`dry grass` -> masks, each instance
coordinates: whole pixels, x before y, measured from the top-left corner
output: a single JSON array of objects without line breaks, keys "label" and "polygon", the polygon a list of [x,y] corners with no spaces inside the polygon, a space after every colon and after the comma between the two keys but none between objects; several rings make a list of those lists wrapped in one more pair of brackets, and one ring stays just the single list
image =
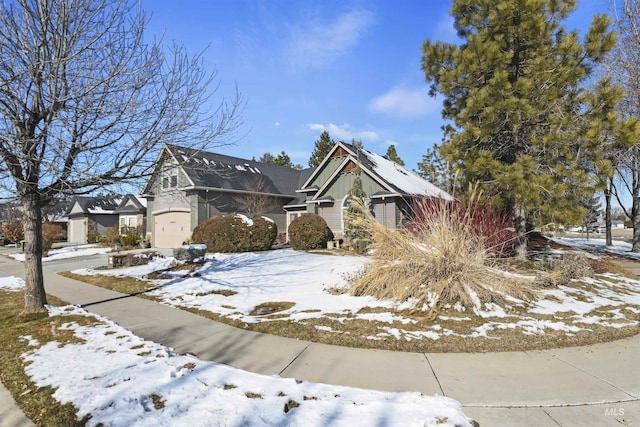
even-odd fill
[{"label": "dry grass", "polygon": [[141,280],[131,277],[118,277],[103,275],[80,275],[69,272],[63,272],[59,275],[66,277],[118,292],[125,294],[135,295],[149,291],[157,287],[148,281]]},{"label": "dry grass", "polygon": [[164,408],[165,406],[165,402],[160,395],[155,394],[151,394],[149,397],[152,401],[154,409],[159,410]]},{"label": "dry grass", "polygon": [[[271,314],[263,314],[269,322],[248,323],[196,308],[177,307],[204,317],[247,330],[321,343],[351,347],[381,349],[412,352],[475,352],[529,350],[584,345],[615,340],[637,334],[637,326],[614,328],[590,324],[589,329],[569,335],[561,331],[548,330],[544,335],[526,335],[521,330],[509,328],[492,330],[487,337],[469,337],[470,330],[491,322],[502,323],[516,321],[523,316],[529,316],[525,308],[516,308],[512,311],[507,310],[508,318],[480,318],[470,310],[463,312],[448,310],[436,320],[426,312],[415,310],[398,311],[380,308],[366,308],[362,312],[389,311],[393,314],[416,322],[408,324],[397,322],[390,323],[358,319],[352,314],[334,313],[300,322],[278,317],[283,315],[280,311],[290,309],[293,303],[276,301],[262,304],[256,308],[265,307]],[[80,276],[65,274],[71,277],[101,286],[153,300],[160,300],[144,292],[155,287],[147,282],[119,277]],[[428,330],[436,325],[455,334],[442,336],[438,340],[397,338],[391,335],[381,336],[382,328],[396,328],[407,332]],[[513,264],[510,269],[530,274],[544,267],[547,274],[552,266]],[[597,274],[609,271],[610,264],[605,261],[589,261]],[[640,313],[629,312],[625,316],[630,320],[640,321]],[[535,318],[554,320],[552,316],[535,315]],[[574,281],[571,286],[578,288],[587,285]],[[571,319],[555,319],[571,323]]]},{"label": "dry grass", "polygon": [[[91,323],[92,319],[81,316],[60,316],[49,318],[47,314],[24,317],[19,315],[23,307],[23,296],[21,292],[8,292],[0,291],[0,363],[1,369],[0,376],[3,383],[13,396],[21,410],[39,426],[84,426],[89,418],[88,416],[81,420],[76,419],[76,409],[70,404],[62,405],[52,397],[54,390],[50,387],[37,387],[25,373],[25,364],[20,355],[30,350],[28,342],[19,338],[28,334],[43,344],[50,341],[55,341],[63,343],[79,341],[72,332],[58,329],[61,324],[72,321],[85,325]],[[61,301],[51,296],[47,296],[49,303],[55,305],[65,305]]]},{"label": "dry grass", "polygon": [[524,300],[532,300],[537,295],[530,283],[523,279],[516,279],[497,269],[484,246],[483,238],[472,231],[471,218],[462,214],[442,203],[426,217],[424,226],[411,232],[404,230],[390,230],[376,221],[362,205],[358,206],[360,213],[352,219],[368,230],[373,236],[373,261],[361,277],[355,281],[351,289],[352,296],[368,295],[383,299],[391,299],[402,302],[413,301],[414,310],[428,309],[434,319],[439,309],[446,305],[460,304],[467,308],[473,308],[476,298],[482,303],[503,301],[506,294]]},{"label": "dry grass", "polygon": [[295,306],[295,302],[265,302],[255,307],[249,314],[252,316],[266,316],[275,313],[287,310]]},{"label": "dry grass", "polygon": [[566,254],[561,258],[554,259],[549,262],[549,271],[539,274],[535,283],[542,287],[555,287],[568,284],[571,280],[586,277],[593,277],[594,271],[587,257],[581,254]]}]

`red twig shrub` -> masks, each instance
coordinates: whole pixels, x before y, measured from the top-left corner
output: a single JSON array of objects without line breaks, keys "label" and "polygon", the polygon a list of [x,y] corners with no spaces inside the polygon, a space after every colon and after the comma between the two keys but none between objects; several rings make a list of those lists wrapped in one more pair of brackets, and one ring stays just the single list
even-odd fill
[{"label": "red twig shrub", "polygon": [[512,255],[516,242],[516,234],[509,216],[495,211],[487,207],[474,204],[468,208],[457,202],[449,202],[439,199],[419,199],[414,201],[412,208],[414,216],[408,227],[414,234],[422,231],[431,224],[432,219],[442,214],[443,210],[448,214],[451,222],[459,229],[463,229],[481,238],[485,248],[491,256],[503,257]]},{"label": "red twig shrub", "polygon": [[16,243],[24,239],[24,231],[22,223],[19,221],[9,221],[3,223],[1,228],[4,235],[7,239],[13,243]]},{"label": "red twig shrub", "polygon": [[64,228],[60,225],[49,222],[42,223],[42,239],[43,251],[49,251],[52,247],[53,242],[61,240],[65,238],[65,232]]}]

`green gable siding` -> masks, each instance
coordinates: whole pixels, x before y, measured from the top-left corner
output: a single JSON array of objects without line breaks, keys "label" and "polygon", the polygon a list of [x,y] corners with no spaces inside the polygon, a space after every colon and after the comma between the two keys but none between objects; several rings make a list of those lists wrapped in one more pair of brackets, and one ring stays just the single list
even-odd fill
[{"label": "green gable siding", "polygon": [[320,171],[313,181],[311,182],[309,186],[315,186],[322,187],[325,183],[336,171],[340,165],[344,162],[345,158],[344,157],[340,157],[331,159],[326,163],[324,168]]},{"label": "green gable siding", "polygon": [[[333,198],[338,204],[341,204],[343,199],[347,195],[353,184],[355,174],[352,173],[348,174],[339,175],[335,181],[318,196],[321,198],[329,196]],[[387,191],[370,177],[364,173],[361,173],[361,178],[363,189],[368,196],[381,191]]]}]

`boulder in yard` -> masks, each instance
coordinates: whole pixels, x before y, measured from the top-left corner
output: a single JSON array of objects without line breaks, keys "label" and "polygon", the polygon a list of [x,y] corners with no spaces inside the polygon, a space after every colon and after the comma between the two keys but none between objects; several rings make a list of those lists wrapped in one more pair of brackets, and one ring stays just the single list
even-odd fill
[{"label": "boulder in yard", "polygon": [[207,246],[203,244],[192,244],[188,245],[184,245],[173,250],[174,257],[179,261],[193,262],[204,259],[207,250]]}]

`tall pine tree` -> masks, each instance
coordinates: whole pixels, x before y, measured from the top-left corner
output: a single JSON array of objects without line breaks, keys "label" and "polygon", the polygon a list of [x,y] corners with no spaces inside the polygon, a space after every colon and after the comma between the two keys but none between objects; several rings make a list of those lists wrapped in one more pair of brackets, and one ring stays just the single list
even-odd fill
[{"label": "tall pine tree", "polygon": [[314,151],[313,152],[308,163],[309,167],[317,167],[327,155],[336,143],[335,141],[331,139],[329,134],[326,130],[321,133],[319,140],[315,141]]},{"label": "tall pine tree", "polygon": [[383,157],[388,160],[390,160],[397,164],[401,166],[405,165],[404,161],[400,158],[397,152],[396,148],[394,144],[391,144],[388,148],[386,153]]},{"label": "tall pine tree", "polygon": [[262,163],[272,164],[273,165],[285,167],[298,170],[302,169],[302,166],[299,164],[293,164],[289,155],[282,151],[277,157],[272,154],[268,152],[263,154],[258,161]]},{"label": "tall pine tree", "polygon": [[346,220],[344,233],[348,240],[349,246],[357,252],[362,254],[366,253],[372,241],[371,235],[363,225],[361,219],[363,214],[359,207],[366,206],[365,201],[366,194],[363,188],[361,177],[361,170],[359,167],[354,170],[354,179],[351,187],[348,192],[350,199],[346,214]]},{"label": "tall pine tree", "polygon": [[444,94],[442,115],[452,123],[446,127],[441,153],[450,164],[460,170],[462,179],[468,182],[479,182],[491,201],[513,215],[522,254],[526,243],[525,224],[532,225],[537,221],[579,222],[585,213],[579,202],[585,194],[592,194],[602,175],[609,175],[611,170],[599,145],[604,132],[618,126],[619,120],[613,109],[622,92],[607,79],[599,80],[591,90],[584,88],[595,68],[615,45],[616,37],[609,27],[609,18],[605,15],[595,16],[582,44],[576,31],[569,32],[561,25],[577,4],[571,0],[455,0],[451,12],[457,32],[463,41],[458,45],[427,40],[423,46],[422,68],[430,85],[430,95]]}]

